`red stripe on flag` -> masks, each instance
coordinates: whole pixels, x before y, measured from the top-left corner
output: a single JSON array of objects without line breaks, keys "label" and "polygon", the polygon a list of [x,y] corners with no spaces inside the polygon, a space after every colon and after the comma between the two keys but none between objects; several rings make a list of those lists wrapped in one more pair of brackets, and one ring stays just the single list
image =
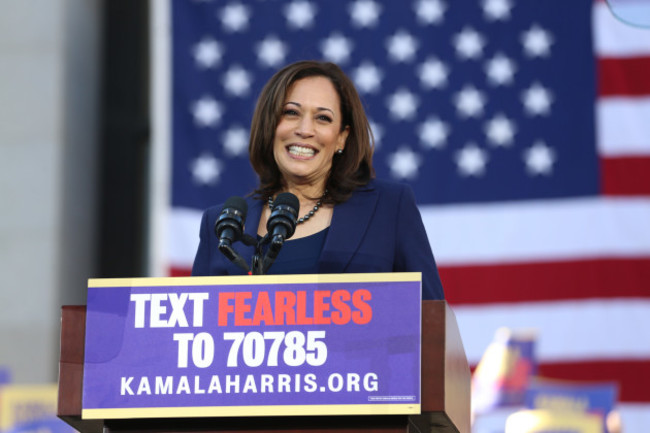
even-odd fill
[{"label": "red stripe on flag", "polygon": [[650,81],[648,78],[648,71],[650,71],[650,57],[629,57],[625,58],[602,58],[598,59],[598,84],[599,96],[638,96],[650,94]]},{"label": "red stripe on flag", "polygon": [[[650,278],[650,258],[642,259],[602,259],[538,263],[461,266],[441,266],[439,270],[445,292],[446,299],[453,305],[577,299],[602,298],[647,297],[647,290],[642,289]],[[170,276],[175,277],[190,276],[191,268],[171,267]],[[499,288],[494,291],[489,288]]]},{"label": "red stripe on flag", "polygon": [[[650,195],[650,156],[645,157],[610,157],[601,159],[602,181],[602,190],[605,195]],[[650,82],[650,79],[646,81]]]},{"label": "red stripe on flag", "polygon": [[187,268],[175,267],[171,266],[169,272],[169,276],[174,277],[182,277],[191,276],[191,268]]},{"label": "red stripe on flag", "polygon": [[[650,383],[650,360],[613,360],[609,361],[543,363],[539,365],[539,375],[545,378],[575,381],[616,382],[619,388],[619,401],[628,402],[648,402]],[[639,344],[645,344],[641,336],[640,336]],[[605,340],[602,344],[607,344]]]},{"label": "red stripe on flag", "polygon": [[440,267],[440,273],[447,300],[453,305],[466,304],[504,303],[527,301],[537,301],[600,298],[648,297],[648,292],[645,288],[650,280],[650,257],[641,259],[597,259],[591,260],[536,263]]}]

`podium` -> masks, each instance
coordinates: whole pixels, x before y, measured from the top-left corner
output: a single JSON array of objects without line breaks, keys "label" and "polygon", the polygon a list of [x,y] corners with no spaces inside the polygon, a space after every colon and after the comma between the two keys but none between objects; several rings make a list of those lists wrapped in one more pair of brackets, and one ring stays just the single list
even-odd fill
[{"label": "podium", "polygon": [[85,420],[81,418],[85,336],[86,306],[62,306],[58,402],[57,415],[81,433],[182,432],[248,432],[252,433],[272,431],[328,433],[379,432],[391,433],[404,432],[451,432],[470,433],[470,372],[454,313],[445,301],[422,301],[422,332],[421,415],[384,415],[241,417],[125,419]]}]

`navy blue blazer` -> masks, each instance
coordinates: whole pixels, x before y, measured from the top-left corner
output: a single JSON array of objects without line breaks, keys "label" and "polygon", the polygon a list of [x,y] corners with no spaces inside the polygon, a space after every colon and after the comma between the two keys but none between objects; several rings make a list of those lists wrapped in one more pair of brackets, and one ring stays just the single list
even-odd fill
[{"label": "navy blue blazer", "polygon": [[[412,190],[407,185],[373,179],[369,184],[355,191],[348,201],[335,206],[330,226],[318,264],[318,273],[422,272],[423,299],[444,299],[444,294],[434,258]],[[200,241],[192,271],[193,276],[228,275],[240,275],[245,273],[225,257],[218,249],[218,240],[214,232],[214,225],[222,207],[216,206],[208,209],[203,214],[200,231]],[[247,198],[249,206],[245,232],[256,238],[264,201]],[[250,264],[254,248],[237,241],[232,247]]]}]

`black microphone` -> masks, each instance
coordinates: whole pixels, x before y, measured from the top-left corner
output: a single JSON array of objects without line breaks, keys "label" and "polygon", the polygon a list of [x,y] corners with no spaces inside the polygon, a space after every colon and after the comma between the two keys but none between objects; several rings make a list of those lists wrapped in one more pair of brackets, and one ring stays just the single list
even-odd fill
[{"label": "black microphone", "polygon": [[232,244],[242,238],[248,207],[246,201],[240,197],[233,196],[226,201],[218,218],[215,224],[215,232],[219,240],[218,249],[232,262],[248,273],[250,270],[248,266],[241,256],[232,248]]},{"label": "black microphone", "polygon": [[264,274],[276,258],[285,240],[290,238],[294,234],[297,222],[298,213],[300,208],[300,204],[298,198],[293,194],[288,192],[279,194],[273,203],[273,208],[270,216],[267,222],[267,230],[270,240],[270,244],[265,256],[262,268]]}]

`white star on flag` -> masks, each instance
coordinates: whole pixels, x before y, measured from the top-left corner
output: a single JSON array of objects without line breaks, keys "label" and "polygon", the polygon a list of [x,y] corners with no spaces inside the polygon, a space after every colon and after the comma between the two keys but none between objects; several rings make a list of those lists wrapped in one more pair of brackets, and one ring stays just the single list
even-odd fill
[{"label": "white star on flag", "polygon": [[297,29],[304,29],[312,27],[313,25],[317,9],[315,5],[311,2],[302,0],[294,1],[285,6],[284,13],[290,28]]},{"label": "white star on flag", "polygon": [[220,13],[220,17],[222,25],[225,31],[232,33],[242,31],[247,29],[251,13],[248,7],[239,3],[231,3],[223,8]]},{"label": "white star on flag", "polygon": [[524,47],[524,50],[527,55],[531,57],[546,57],[550,55],[550,47],[553,42],[553,38],[550,32],[545,30],[535,23],[531,28],[523,33],[521,37],[521,41]]},{"label": "white star on flag", "polygon": [[489,21],[493,21],[506,20],[510,18],[510,12],[512,5],[509,0],[483,0],[482,5],[485,17]]},{"label": "white star on flag", "polygon": [[465,85],[460,91],[454,95],[454,99],[457,111],[460,116],[465,118],[470,117],[477,117],[482,114],[486,100],[485,94],[474,87],[470,85]]},{"label": "white star on flag", "polygon": [[449,69],[446,64],[434,57],[429,57],[422,64],[418,66],[417,70],[418,76],[422,85],[425,89],[445,87],[447,84]]},{"label": "white star on flag", "polygon": [[531,176],[540,175],[551,175],[553,166],[556,160],[556,155],[554,150],[546,145],[545,141],[538,140],[529,148],[524,151],[524,159],[527,171]]},{"label": "white star on flag", "polygon": [[491,59],[486,62],[485,69],[488,83],[496,86],[512,84],[516,67],[515,62],[501,53],[497,53]]},{"label": "white star on flag", "polygon": [[454,36],[453,41],[458,56],[462,59],[475,59],[481,56],[485,43],[485,37],[470,27],[464,27],[462,31]]},{"label": "white star on flag", "polygon": [[418,48],[418,40],[404,30],[400,30],[386,40],[386,47],[388,51],[388,58],[397,63],[404,62],[411,62],[415,57],[416,52]]},{"label": "white star on flag", "polygon": [[257,54],[260,64],[267,67],[277,67],[283,64],[285,61],[286,56],[288,52],[288,45],[273,35],[269,35],[257,45]]},{"label": "white star on flag", "polygon": [[246,154],[248,149],[249,134],[247,130],[242,127],[237,125],[226,130],[222,136],[224,152],[226,155],[234,157],[238,156],[242,156]]},{"label": "white star on flag", "polygon": [[197,101],[194,102],[191,107],[191,111],[195,122],[199,127],[214,127],[220,120],[223,114],[223,105],[211,97],[206,95],[202,97]]},{"label": "white star on flag", "polygon": [[480,149],[475,143],[468,143],[460,150],[456,152],[455,157],[459,172],[463,176],[473,176],[477,177],[484,174],[488,158],[487,151]]},{"label": "white star on flag", "polygon": [[223,163],[210,154],[204,153],[190,163],[190,168],[194,182],[200,185],[212,185],[216,184],[222,171],[223,167]]},{"label": "white star on flag", "polygon": [[352,49],[352,41],[340,34],[336,33],[331,35],[321,42],[321,50],[324,58],[335,63],[346,63],[349,59]]},{"label": "white star on flag", "polygon": [[250,90],[252,79],[252,75],[245,69],[238,65],[233,65],[226,72],[223,77],[223,83],[225,91],[232,96],[241,97],[246,96]]},{"label": "white star on flag", "polygon": [[500,113],[486,122],[484,130],[489,142],[500,147],[506,147],[512,145],[514,136],[516,129],[515,123],[504,115]]},{"label": "white star on flag", "polygon": [[449,125],[436,117],[428,117],[418,128],[418,134],[421,142],[425,147],[434,149],[443,147],[445,144],[450,131]]},{"label": "white star on flag", "polygon": [[411,151],[407,146],[402,146],[395,152],[388,156],[388,162],[392,176],[397,179],[413,179],[417,177],[419,167],[422,163],[421,158],[418,153]]},{"label": "white star on flag", "polygon": [[383,75],[382,71],[373,63],[365,60],[360,66],[353,70],[352,75],[353,80],[356,86],[361,93],[376,93],[380,88]]},{"label": "white star on flag", "polygon": [[353,25],[357,27],[366,28],[374,27],[378,24],[379,18],[382,8],[380,4],[372,0],[357,0],[350,4],[348,8]]},{"label": "white star on flag", "polygon": [[415,116],[419,103],[419,99],[415,94],[404,88],[401,88],[387,98],[387,107],[392,118],[396,120],[410,120]]},{"label": "white star on flag", "polygon": [[547,89],[538,83],[535,83],[522,92],[522,101],[527,114],[533,116],[550,114],[550,107],[553,100],[553,96],[550,90]]},{"label": "white star on flag", "polygon": [[195,60],[199,67],[206,69],[215,67],[220,63],[224,52],[223,45],[212,38],[206,37],[193,46],[193,53]]},{"label": "white star on flag", "polygon": [[425,25],[432,24],[438,24],[442,21],[444,13],[447,8],[446,4],[440,0],[418,0],[414,5],[414,10],[416,14],[417,18],[420,23]]}]

